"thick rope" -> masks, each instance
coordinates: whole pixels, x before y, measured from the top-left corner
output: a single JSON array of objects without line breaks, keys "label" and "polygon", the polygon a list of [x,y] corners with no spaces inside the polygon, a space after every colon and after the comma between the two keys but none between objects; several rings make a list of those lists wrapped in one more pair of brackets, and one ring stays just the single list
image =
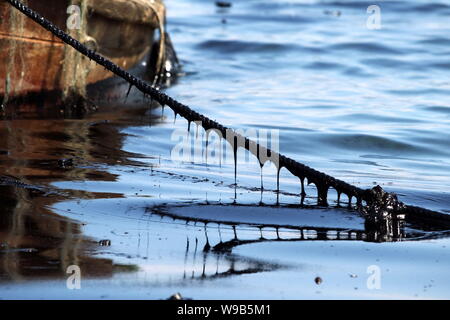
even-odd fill
[{"label": "thick rope", "polygon": [[[450,227],[450,215],[437,212],[413,206],[408,206],[397,200],[397,195],[384,192],[380,187],[364,190],[309,167],[292,159],[268,149],[224,126],[195,111],[165,94],[138,78],[132,75],[104,57],[86,47],[78,41],[70,36],[46,19],[17,0],[4,0],[63,41],[87,57],[128,82],[130,86],[134,86],[164,107],[168,106],[177,114],[182,115],[189,123],[197,122],[207,131],[211,129],[218,131],[224,137],[233,136],[234,140],[230,141],[233,147],[235,162],[238,147],[242,147],[255,155],[263,166],[260,155],[267,155],[271,158],[278,159],[278,171],[284,167],[301,180],[302,184],[306,178],[309,184],[315,184],[318,191],[318,203],[326,206],[328,190],[333,187],[337,192],[339,199],[341,194],[346,194],[350,204],[352,198],[356,198],[358,207],[362,209],[362,201],[366,201],[367,205],[362,211],[370,215],[382,216],[391,215],[395,217],[406,214],[406,219],[411,220],[430,223],[435,226],[441,228]],[[243,142],[239,146],[237,142]]]}]

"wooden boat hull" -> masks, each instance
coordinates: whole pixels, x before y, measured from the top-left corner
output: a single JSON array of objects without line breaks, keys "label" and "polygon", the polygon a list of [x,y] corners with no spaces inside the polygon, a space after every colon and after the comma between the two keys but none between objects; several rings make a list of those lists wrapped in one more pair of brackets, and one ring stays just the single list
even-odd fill
[{"label": "wooden boat hull", "polygon": [[[0,2],[0,96],[7,97],[19,96],[46,91],[65,90],[82,90],[88,84],[94,83],[112,76],[110,72],[81,56],[34,22],[29,19],[5,2]],[[86,44],[92,46],[98,52],[125,69],[131,68],[145,56],[151,48],[154,41],[154,31],[160,26],[165,14],[164,5],[158,0],[80,0],[76,1],[62,0],[29,0],[23,2],[33,9],[40,13],[65,31],[69,15],[66,10],[72,3],[77,3],[88,12],[85,18],[84,30],[69,30],[71,35]]]}]

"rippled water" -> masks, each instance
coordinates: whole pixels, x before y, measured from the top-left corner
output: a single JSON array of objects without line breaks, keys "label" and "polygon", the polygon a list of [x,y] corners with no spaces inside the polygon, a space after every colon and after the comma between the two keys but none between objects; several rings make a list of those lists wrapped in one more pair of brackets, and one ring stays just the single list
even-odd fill
[{"label": "rippled water", "polygon": [[[174,117],[172,111],[156,108],[149,114],[142,96],[133,90],[125,108],[103,100],[103,111],[80,119],[22,120],[2,121],[0,153],[2,175],[12,176],[33,185],[29,189],[4,185],[5,213],[2,218],[2,266],[0,270],[0,298],[22,297],[109,298],[165,298],[178,291],[190,298],[448,298],[450,278],[446,271],[450,261],[446,231],[433,232],[407,225],[405,242],[378,243],[366,228],[363,218],[351,210],[332,208],[298,209],[300,185],[298,179],[282,169],[280,195],[277,203],[275,168],[267,163],[262,172],[264,191],[260,190],[261,171],[256,161],[239,161],[236,189],[233,163],[213,164],[172,161],[171,154],[180,132],[187,135],[187,121]],[[232,1],[232,8],[217,8],[212,1],[167,0],[169,32],[183,66],[184,75],[166,93],[224,125],[243,130],[260,129],[279,130],[279,152],[364,189],[377,184],[398,193],[402,201],[442,212],[450,211],[450,74],[450,5],[445,1],[379,1],[382,29],[367,29],[369,1],[295,1],[261,0]],[[86,274],[81,290],[67,290],[65,268],[77,263]],[[367,267],[375,265],[381,272],[381,289],[369,289]],[[315,191],[309,186],[307,204],[315,203]],[[66,167],[57,160],[71,158],[75,164]],[[99,246],[99,240],[111,240],[111,246]],[[191,126],[192,137],[203,130]],[[324,281],[318,286],[313,279],[319,275]],[[127,85],[109,90],[126,91]]]}]

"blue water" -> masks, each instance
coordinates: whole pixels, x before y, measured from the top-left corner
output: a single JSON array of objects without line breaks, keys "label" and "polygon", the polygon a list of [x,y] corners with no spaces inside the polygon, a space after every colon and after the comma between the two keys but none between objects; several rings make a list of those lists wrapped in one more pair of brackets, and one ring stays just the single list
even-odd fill
[{"label": "blue water", "polygon": [[[261,188],[261,171],[256,159],[246,161],[240,153],[235,187],[233,162],[174,161],[171,155],[180,135],[187,135],[187,122],[166,109],[155,108],[151,114],[141,110],[106,110],[79,120],[51,120],[43,127],[40,120],[25,122],[18,120],[2,124],[2,133],[22,142],[16,147],[1,145],[1,169],[11,175],[26,175],[27,179],[50,188],[56,194],[50,199],[34,200],[35,213],[43,211],[51,222],[53,215],[76,230],[61,236],[65,241],[54,246],[77,257],[73,263],[88,261],[98,273],[87,271],[80,290],[67,290],[65,271],[45,277],[18,275],[10,265],[18,253],[8,252],[3,260],[9,268],[0,269],[0,298],[166,298],[176,292],[193,299],[230,298],[294,299],[365,298],[449,298],[449,240],[447,232],[430,232],[407,225],[405,241],[379,243],[347,234],[365,230],[363,217],[345,209],[302,209],[285,207],[299,203],[300,182],[285,170],[281,171],[280,195],[277,200],[275,166],[266,163],[262,172],[263,192]],[[245,131],[266,129],[278,132],[280,153],[360,187],[369,188],[377,184],[399,194],[401,201],[446,213],[450,212],[450,5],[444,0],[377,1],[381,11],[381,30],[367,29],[367,8],[375,3],[364,1],[326,1],[232,0],[232,8],[218,8],[213,1],[187,0],[167,0],[167,28],[184,69],[177,83],[165,90],[169,95],[221,124]],[[236,226],[238,240],[255,241],[236,245],[228,252],[202,252],[204,246],[232,240],[235,236],[232,225]],[[54,157],[75,157],[75,168],[55,171],[47,166]],[[44,259],[64,260],[35,246],[46,262],[34,260],[33,268],[49,268],[50,262]],[[368,283],[370,266],[380,269],[381,287],[372,289]],[[49,144],[26,153],[22,152],[24,141],[34,141]],[[314,187],[308,185],[306,202],[313,205],[316,200]],[[129,100],[139,105],[143,97],[133,89]],[[317,239],[318,228],[327,228],[327,239]],[[257,224],[281,225],[278,236],[274,227],[258,229]],[[192,125],[189,137],[204,133]],[[111,240],[111,247],[98,246],[101,239]],[[29,202],[22,209],[16,208],[13,215],[21,217]],[[20,139],[11,134],[10,127],[17,129]],[[54,136],[61,131],[70,138]],[[315,284],[315,277],[321,277],[323,283]],[[133,266],[126,273],[123,266]],[[17,245],[28,249],[31,244]]]},{"label": "blue water", "polygon": [[201,112],[230,126],[241,128],[272,128],[280,130],[280,150],[289,156],[350,182],[365,185],[376,182],[405,193],[405,200],[415,201],[414,190],[430,192],[442,200],[430,205],[435,209],[448,210],[449,196],[450,108],[446,102],[450,93],[449,71],[449,22],[450,6],[443,1],[381,1],[381,30],[369,30],[365,25],[370,15],[365,11],[372,3],[365,1],[235,1],[229,10],[217,9],[208,1],[196,1],[168,3],[171,34],[188,75],[168,92]]}]

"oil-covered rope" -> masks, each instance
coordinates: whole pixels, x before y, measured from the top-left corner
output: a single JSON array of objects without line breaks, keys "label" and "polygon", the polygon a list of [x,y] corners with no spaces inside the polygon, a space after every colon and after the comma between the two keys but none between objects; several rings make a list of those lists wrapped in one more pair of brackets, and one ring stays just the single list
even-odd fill
[{"label": "oil-covered rope", "polygon": [[[130,86],[134,86],[164,107],[168,106],[177,114],[183,117],[190,123],[196,121],[206,130],[215,130],[227,138],[232,134],[232,141],[229,140],[233,147],[235,163],[238,146],[242,147],[255,155],[263,166],[261,154],[278,159],[278,172],[283,167],[301,180],[302,184],[306,178],[309,184],[315,184],[318,191],[318,203],[326,206],[328,190],[333,187],[337,192],[339,199],[341,194],[346,194],[350,203],[353,198],[357,199],[358,206],[367,217],[377,220],[388,217],[395,218],[406,216],[407,220],[422,222],[441,228],[450,228],[450,215],[437,212],[418,207],[406,205],[399,201],[395,194],[385,192],[378,186],[372,189],[362,189],[309,167],[290,158],[270,150],[224,126],[195,111],[158,90],[142,80],[132,75],[96,52],[89,49],[81,43],[67,34],[49,21],[17,0],[4,0],[13,6],[57,37],[87,57],[128,82]],[[366,201],[366,206],[362,206],[362,201]],[[302,194],[305,192],[302,187]]]}]

